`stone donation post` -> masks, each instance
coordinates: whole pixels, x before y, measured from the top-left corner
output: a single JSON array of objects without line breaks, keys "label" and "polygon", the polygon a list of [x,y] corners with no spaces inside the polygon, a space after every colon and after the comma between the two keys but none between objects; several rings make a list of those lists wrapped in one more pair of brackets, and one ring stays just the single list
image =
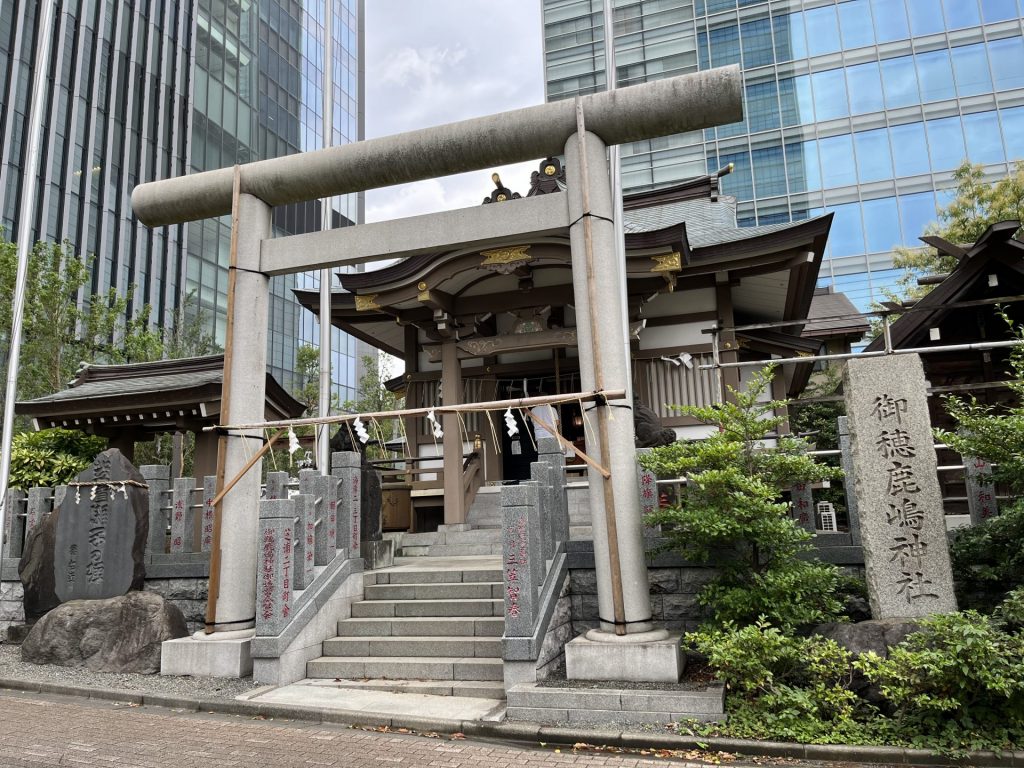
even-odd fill
[{"label": "stone donation post", "polygon": [[939,488],[923,368],[918,354],[849,360],[844,377],[844,386],[854,472],[854,487],[858,502],[867,582],[873,618],[919,617],[956,610],[942,501]]}]

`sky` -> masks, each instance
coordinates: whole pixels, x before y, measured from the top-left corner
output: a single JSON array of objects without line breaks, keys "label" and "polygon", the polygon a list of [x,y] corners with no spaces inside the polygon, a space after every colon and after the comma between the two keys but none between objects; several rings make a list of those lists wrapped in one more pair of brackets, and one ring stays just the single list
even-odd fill
[{"label": "sky", "polygon": [[[544,103],[540,0],[515,0],[501,4],[476,0],[366,0],[365,136],[373,138]],[[533,161],[366,192],[366,222],[375,222],[480,204],[493,188],[490,175],[497,170],[506,186],[524,195],[537,162]]]}]

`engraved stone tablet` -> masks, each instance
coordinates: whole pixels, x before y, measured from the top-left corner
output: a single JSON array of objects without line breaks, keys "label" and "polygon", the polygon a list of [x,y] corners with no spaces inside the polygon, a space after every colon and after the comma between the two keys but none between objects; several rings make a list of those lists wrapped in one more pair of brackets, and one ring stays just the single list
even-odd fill
[{"label": "engraved stone tablet", "polygon": [[844,383],[854,474],[854,487],[858,503],[869,598],[874,619],[917,617],[956,610],[947,544],[946,525],[939,486],[923,370],[919,356],[910,354],[848,361]]},{"label": "engraved stone tablet", "polygon": [[971,457],[964,457],[965,475],[965,483],[971,522],[972,525],[979,525],[994,516],[998,515],[998,503],[996,499],[996,490],[992,478],[992,465],[983,459]]},{"label": "engraved stone tablet", "polygon": [[143,476],[117,449],[111,449],[100,454],[89,469],[79,475],[69,487],[59,511],[56,528],[54,560],[55,590],[61,602],[77,599],[103,599],[123,595],[131,589],[142,589],[145,574],[144,555],[148,531],[148,497]]},{"label": "engraved stone tablet", "polygon": [[816,533],[816,523],[812,489],[809,483],[803,482],[794,484],[790,489],[793,517],[801,527],[811,533]]}]

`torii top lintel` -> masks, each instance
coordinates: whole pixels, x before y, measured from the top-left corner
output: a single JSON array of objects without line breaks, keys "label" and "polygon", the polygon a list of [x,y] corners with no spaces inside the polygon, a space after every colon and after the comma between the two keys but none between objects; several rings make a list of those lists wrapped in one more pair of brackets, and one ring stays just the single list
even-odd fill
[{"label": "torii top lintel", "polygon": [[[246,164],[241,169],[241,190],[273,206],[283,205],[442,176],[560,154],[576,127],[575,100],[565,100],[370,140]],[[739,66],[734,65],[580,97],[587,128],[609,145],[638,141],[742,120],[742,79]],[[233,169],[223,169],[142,184],[134,189],[131,202],[138,219],[148,226],[168,225],[229,214],[232,202]]]}]

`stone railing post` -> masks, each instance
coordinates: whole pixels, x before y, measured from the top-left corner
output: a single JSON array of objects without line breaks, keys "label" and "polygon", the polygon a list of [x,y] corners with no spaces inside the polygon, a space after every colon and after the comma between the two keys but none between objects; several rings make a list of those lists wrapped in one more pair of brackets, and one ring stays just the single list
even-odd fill
[{"label": "stone railing post", "polygon": [[790,490],[792,508],[794,517],[800,526],[811,534],[815,534],[817,530],[813,497],[813,492],[810,484],[805,482],[793,484]]},{"label": "stone railing post", "polygon": [[838,416],[837,420],[838,424],[838,438],[841,455],[840,462],[844,477],[844,487],[849,529],[851,536],[851,543],[855,546],[861,546],[862,541],[857,496],[854,485],[854,468],[852,455],[850,434],[847,416]]},{"label": "stone railing post", "polygon": [[256,634],[260,636],[277,636],[284,630],[292,614],[295,563],[294,558],[294,537],[296,506],[292,499],[273,499],[260,501],[259,536],[259,546],[257,556],[257,591]]},{"label": "stone railing post", "polygon": [[312,469],[301,469],[299,473],[299,485],[300,497],[305,498],[306,502],[300,502],[297,512],[300,519],[301,533],[298,541],[301,545],[302,557],[296,573],[302,573],[302,585],[295,588],[304,588],[310,584],[314,578],[316,525],[323,499],[317,495],[317,481],[320,476],[319,471]]},{"label": "stone railing post", "polygon": [[34,528],[41,523],[44,518],[52,512],[52,502],[53,492],[51,488],[34,487],[29,489],[26,509],[25,536],[27,537]]},{"label": "stone railing post", "polygon": [[288,499],[288,492],[287,485],[290,479],[289,473],[281,471],[269,472],[267,476],[265,498],[269,500],[280,499]]},{"label": "stone railing post", "polygon": [[296,519],[295,534],[295,568],[294,589],[301,590],[309,586],[315,577],[314,562],[315,500],[312,495],[300,493],[294,497]]},{"label": "stone railing post", "polygon": [[26,519],[23,515],[26,502],[26,496],[23,490],[11,488],[8,492],[9,503],[6,515],[6,528],[5,557],[10,558],[20,558],[23,552],[24,543],[27,536],[26,525]]},{"label": "stone railing post", "polygon": [[166,501],[167,493],[170,487],[170,467],[165,465],[144,465],[139,469],[148,486],[148,517],[149,525],[146,549],[146,554],[164,554],[166,547],[167,513],[163,508]]},{"label": "stone railing post", "polygon": [[549,476],[552,484],[552,506],[550,512],[552,518],[553,546],[559,542],[569,541],[570,535],[570,525],[565,470],[565,455],[559,441],[554,438],[541,438],[537,441],[539,459],[547,463],[551,469]]},{"label": "stone railing post", "polygon": [[[361,455],[357,452],[334,452],[332,456],[332,475],[341,481],[338,509],[339,521],[337,543],[349,550],[349,557],[354,558],[360,557],[361,525]],[[340,535],[343,530],[345,534],[345,539]]]},{"label": "stone railing post", "polygon": [[194,479],[190,477],[183,477],[173,479],[172,490],[171,521],[171,536],[170,553],[190,553],[194,551],[194,512],[192,502],[194,490]]},{"label": "stone railing post", "polygon": [[545,564],[552,559],[556,545],[556,532],[554,486],[551,476],[553,468],[545,461],[538,461],[531,464],[531,480],[537,484],[539,525],[541,532],[541,542],[542,560]]},{"label": "stone railing post", "polygon": [[501,488],[502,518],[502,543],[505,610],[505,636],[510,637],[532,637],[538,599],[537,587],[542,565],[538,513],[539,493],[536,483],[529,482]]},{"label": "stone railing post", "polygon": [[336,557],[338,546],[338,501],[340,493],[340,481],[332,476],[318,476],[315,483],[315,493],[323,500],[319,507],[318,518],[319,525],[315,526],[314,565],[327,565]]},{"label": "stone railing post", "polygon": [[998,505],[995,485],[992,479],[992,467],[986,460],[973,457],[963,456],[963,462],[965,469],[965,486],[971,523],[972,527],[978,525],[998,514]]},{"label": "stone railing post", "polygon": [[213,547],[213,523],[214,515],[213,500],[217,498],[217,476],[208,474],[203,480],[203,521],[202,534],[200,538],[200,552],[209,552]]}]

